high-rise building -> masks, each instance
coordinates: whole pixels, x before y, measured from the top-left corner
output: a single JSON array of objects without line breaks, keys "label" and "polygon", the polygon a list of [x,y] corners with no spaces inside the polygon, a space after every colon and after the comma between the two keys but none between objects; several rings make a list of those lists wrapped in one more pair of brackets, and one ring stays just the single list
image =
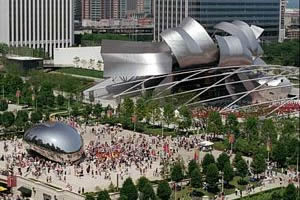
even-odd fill
[{"label": "high-rise building", "polygon": [[281,42],[285,39],[285,19],[284,21],[285,12],[287,5],[287,0],[280,0],[280,16],[279,31],[278,41]]},{"label": "high-rise building", "polygon": [[90,19],[94,21],[97,21],[101,19],[102,17],[101,8],[102,4],[101,6],[101,0],[89,0],[90,2]]},{"label": "high-rise building", "polygon": [[120,0],[119,5],[120,6],[119,10],[120,14],[120,18],[126,18],[127,14],[127,0]]},{"label": "high-rise building", "polygon": [[152,0],[144,0],[144,13],[148,16],[152,16]]},{"label": "high-rise building", "polygon": [[92,0],[82,0],[82,6],[81,8],[82,12],[81,10],[82,14],[82,20],[86,19],[90,19],[91,15],[90,11],[91,3],[90,1]]},{"label": "high-rise building", "polygon": [[189,16],[195,19],[207,29],[210,34],[213,34],[213,26],[222,21],[227,21],[242,20],[249,24],[253,24],[261,27],[265,29],[262,40],[279,40],[280,10],[280,0],[263,0],[265,1],[257,0],[154,0],[153,12],[155,25],[154,36],[154,40],[160,41],[160,33],[164,30],[175,27],[182,21],[182,18]]},{"label": "high-rise building", "polygon": [[153,8],[154,22],[154,39],[155,41],[159,41],[161,40],[160,35],[161,32],[165,30],[170,28],[177,27],[182,21],[185,17],[188,17],[189,11],[188,13],[188,8],[189,0],[154,0]]},{"label": "high-rise building", "polygon": [[136,9],[137,13],[144,13],[144,0],[137,0],[136,3]]},{"label": "high-rise building", "polygon": [[73,24],[74,20],[73,13],[73,0],[0,0],[0,41],[14,47],[26,47],[37,49],[43,49],[52,57],[54,48],[60,48],[72,46],[74,39],[73,35],[74,33],[74,28]]},{"label": "high-rise building", "polygon": [[79,22],[80,20],[81,22],[82,16],[82,4],[81,0],[74,0],[74,20]]}]

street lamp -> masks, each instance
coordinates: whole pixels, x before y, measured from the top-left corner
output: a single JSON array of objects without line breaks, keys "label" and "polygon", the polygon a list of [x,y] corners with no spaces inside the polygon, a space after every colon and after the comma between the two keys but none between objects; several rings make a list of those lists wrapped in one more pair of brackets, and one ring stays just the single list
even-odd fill
[{"label": "street lamp", "polygon": [[222,186],[221,184],[221,192],[223,195],[224,189],[224,172],[220,172],[221,177],[222,177],[221,182]]}]

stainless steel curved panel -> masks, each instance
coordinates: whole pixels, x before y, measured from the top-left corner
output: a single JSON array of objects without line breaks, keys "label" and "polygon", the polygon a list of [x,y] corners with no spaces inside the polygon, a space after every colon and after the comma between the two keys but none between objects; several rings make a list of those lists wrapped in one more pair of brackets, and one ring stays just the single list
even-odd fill
[{"label": "stainless steel curved panel", "polygon": [[195,65],[212,63],[217,60],[218,55],[218,51],[216,46],[213,41],[205,30],[198,22],[191,18],[185,18],[178,28],[171,29],[167,30],[162,33],[161,32],[161,36],[168,45],[176,58],[181,68],[183,68]]},{"label": "stainless steel curved panel", "polygon": [[257,40],[260,36],[261,36],[264,31],[264,29],[260,27],[253,25],[250,26],[250,27],[252,30]]},{"label": "stainless steel curved panel", "polygon": [[145,42],[125,41],[104,40],[102,43],[102,55],[104,63],[104,77],[124,77],[145,76],[160,75],[172,72],[172,58],[169,47],[163,42],[159,43]]},{"label": "stainless steel curved panel", "polygon": [[59,153],[73,153],[79,151],[83,146],[83,140],[80,134],[72,127],[65,124],[59,122],[51,123],[47,123],[39,124],[30,129],[26,132],[24,136],[24,140],[29,143],[33,143],[37,145]]},{"label": "stainless steel curved panel", "polygon": [[217,65],[221,67],[227,66],[248,65],[252,64],[252,57],[251,52],[244,48],[242,43],[238,37],[233,36],[229,36],[223,37],[217,35],[215,36],[219,45],[220,53],[219,65]]},{"label": "stainless steel curved panel", "polygon": [[253,64],[256,65],[266,65],[266,63],[259,57],[255,57],[253,60]]},{"label": "stainless steel curved panel", "polygon": [[181,24],[178,26],[180,27],[190,36],[199,48],[199,53],[203,53],[209,51],[211,50],[209,49],[216,49],[216,45],[214,43],[212,39],[201,24],[200,24],[195,20],[193,18],[187,17],[189,18],[185,18]]},{"label": "stainless steel curved panel", "polygon": [[144,76],[160,75],[170,73],[172,72],[172,56],[168,53],[120,53],[116,54],[112,53],[103,53],[102,55],[104,62],[104,77],[117,77],[121,76],[125,77]]},{"label": "stainless steel curved panel", "polygon": [[257,52],[259,44],[257,40],[253,31],[248,24],[242,21],[236,20],[231,23],[233,24],[240,28],[240,32],[241,30],[247,38],[248,42],[248,43],[250,46],[250,48],[254,55],[257,55]]},{"label": "stainless steel curved panel", "polygon": [[72,127],[62,123],[58,122],[54,123],[50,122],[48,123],[39,124],[28,130],[24,135],[24,140],[29,146],[29,150],[32,150],[49,159],[58,162],[73,162],[81,158],[83,151],[83,140],[80,134]]}]

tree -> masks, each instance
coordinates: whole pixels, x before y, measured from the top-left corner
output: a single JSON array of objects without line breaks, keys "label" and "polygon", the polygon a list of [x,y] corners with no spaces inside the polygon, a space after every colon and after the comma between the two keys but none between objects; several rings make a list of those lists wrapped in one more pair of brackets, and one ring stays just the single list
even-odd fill
[{"label": "tree", "polygon": [[182,106],[179,110],[180,116],[181,114],[182,119],[179,124],[179,128],[184,129],[188,129],[192,124],[192,114],[189,108],[186,105]]},{"label": "tree", "polygon": [[118,200],[128,200],[128,197],[123,195],[121,196],[120,196]]},{"label": "tree", "polygon": [[174,110],[174,105],[170,103],[165,103],[163,108],[163,112],[164,120],[168,126],[169,128],[169,124],[172,122],[173,122],[175,116],[174,112],[175,108]]},{"label": "tree", "polygon": [[143,176],[144,177],[142,177],[138,179],[137,188],[139,192],[140,190],[140,195],[139,199],[142,200],[150,200],[155,199],[155,193],[152,186],[150,182],[147,178]]},{"label": "tree", "polygon": [[263,121],[262,130],[261,128],[262,134],[262,140],[265,141],[266,141],[270,139],[271,141],[275,141],[276,139],[276,129],[272,120],[273,119],[267,119]]},{"label": "tree", "polygon": [[219,172],[217,167],[216,164],[212,163],[208,165],[205,175],[206,175],[206,182],[208,183],[209,187],[212,191],[216,191],[215,190],[217,187],[217,183],[219,179]]},{"label": "tree", "polygon": [[285,143],[280,141],[275,145],[274,146],[272,150],[272,156],[274,160],[275,161],[276,161],[279,167],[285,167],[287,159],[287,148]]},{"label": "tree", "polygon": [[136,103],[135,110],[136,115],[138,120],[140,121],[144,119],[142,118],[144,118],[146,113],[145,102],[143,98],[139,98]]},{"label": "tree", "polygon": [[150,182],[149,182],[145,184],[141,192],[140,198],[138,199],[143,200],[156,200],[156,197],[153,187]]},{"label": "tree", "polygon": [[127,178],[124,182],[120,191],[120,196],[125,196],[129,199],[127,200],[137,200],[138,198],[138,192],[136,187],[133,182],[131,178]]},{"label": "tree", "polygon": [[171,180],[173,180],[173,181],[177,182],[181,181],[184,177],[182,166],[180,162],[176,162],[172,168],[171,171]]},{"label": "tree", "polygon": [[89,117],[93,110],[93,107],[92,106],[88,104],[87,106],[86,104],[84,111],[83,112],[83,116],[84,114],[85,119],[89,119]]},{"label": "tree", "polygon": [[257,138],[258,136],[258,119],[254,117],[249,117],[246,119],[245,126],[245,131],[246,137],[248,141],[253,138]]},{"label": "tree", "polygon": [[195,188],[200,188],[202,185],[202,176],[200,172],[199,168],[195,168],[191,173],[191,186]]},{"label": "tree", "polygon": [[234,158],[233,163],[236,168],[236,165],[239,161],[243,159],[242,156],[243,155],[239,152],[237,152]]},{"label": "tree", "polygon": [[217,166],[220,171],[223,171],[224,167],[227,162],[230,162],[230,159],[228,155],[224,152],[222,154],[221,153],[217,159]]},{"label": "tree", "polygon": [[143,176],[139,178],[137,182],[137,187],[138,191],[142,192],[143,190],[143,189],[147,183],[150,183],[148,179],[145,177]]},{"label": "tree", "polygon": [[249,143],[249,141],[247,141],[247,140],[240,137],[240,138],[237,139],[235,145],[235,150],[236,152],[240,152],[244,154],[248,154],[248,156],[251,151],[251,147]]},{"label": "tree", "polygon": [[13,113],[11,112],[4,112],[2,116],[2,125],[7,128],[13,125],[14,121],[15,121],[15,117]]},{"label": "tree", "polygon": [[226,162],[224,166],[224,179],[227,183],[228,185],[230,181],[233,180],[234,174],[233,169],[230,163],[230,161],[228,162]]},{"label": "tree", "polygon": [[131,98],[126,97],[121,105],[120,113],[121,117],[125,118],[125,119],[130,121],[130,120],[134,113],[134,103]]},{"label": "tree", "polygon": [[22,89],[24,85],[23,82],[23,81],[20,76],[18,76],[14,74],[8,73],[5,77],[3,81],[4,83],[5,88],[5,92],[9,94],[15,95],[17,90],[20,89]]},{"label": "tree", "polygon": [[1,101],[0,99],[0,111],[6,111],[8,108],[8,104],[6,100],[2,99]]},{"label": "tree", "polygon": [[104,109],[103,110],[102,104],[96,104],[94,107],[93,113],[97,118],[101,118],[101,115]]},{"label": "tree", "polygon": [[299,40],[285,40],[285,41],[281,43],[275,42],[266,44],[266,42],[263,46],[264,52],[264,59],[266,63],[271,64],[287,66],[300,66],[299,55],[300,48],[299,47]]},{"label": "tree", "polygon": [[79,109],[77,105],[73,105],[75,106],[72,106],[71,113],[70,114],[74,117],[75,117],[79,116],[80,112],[79,113]]},{"label": "tree", "polygon": [[276,192],[272,193],[271,198],[271,200],[282,200],[283,198],[280,192],[278,191],[274,191]]},{"label": "tree", "polygon": [[158,185],[157,192],[157,196],[162,200],[169,200],[172,193],[172,191],[170,187],[168,182],[165,180],[161,181]]},{"label": "tree", "polygon": [[191,173],[196,169],[199,169],[199,167],[197,163],[193,158],[189,163],[188,166],[188,173],[189,177],[191,177]]},{"label": "tree", "polygon": [[284,137],[289,137],[293,135],[295,132],[296,134],[296,128],[295,123],[291,120],[284,120],[283,124],[282,133]]},{"label": "tree", "polygon": [[42,117],[43,117],[41,112],[37,111],[38,112],[32,112],[31,115],[31,122],[34,123],[38,123],[41,119],[42,121]]},{"label": "tree", "polygon": [[300,198],[297,198],[298,194],[297,196],[297,191],[295,186],[293,185],[295,184],[289,184],[285,190],[283,194],[283,200],[296,200]]},{"label": "tree", "polygon": [[242,158],[242,159],[238,161],[235,165],[237,171],[237,175],[242,176],[240,177],[245,178],[248,174],[248,166],[245,160]]},{"label": "tree", "polygon": [[90,194],[86,194],[85,196],[85,200],[95,200],[95,197]]},{"label": "tree", "polygon": [[64,105],[65,99],[63,95],[58,95],[56,99],[57,100],[57,104],[60,106]]},{"label": "tree", "polygon": [[266,169],[267,168],[265,160],[263,155],[261,154],[256,154],[254,157],[252,162],[251,165],[252,172],[257,175],[258,178],[258,174],[263,173]]},{"label": "tree", "polygon": [[215,162],[215,160],[212,154],[206,154],[203,159],[202,166],[204,175],[205,174],[206,174],[207,169],[210,164],[214,164]]},{"label": "tree", "polygon": [[210,111],[208,118],[208,123],[207,130],[209,133],[213,133],[215,138],[215,134],[221,134],[223,131],[223,126],[221,116],[219,112],[215,111],[211,112]]},{"label": "tree", "polygon": [[18,127],[23,127],[28,120],[28,115],[27,111],[21,110],[17,112],[16,121],[17,128]]},{"label": "tree", "polygon": [[236,135],[235,136],[235,138],[238,138],[240,133],[239,127],[239,123],[235,114],[231,113],[230,113],[227,118],[226,121],[226,129],[227,133],[232,134]]},{"label": "tree", "polygon": [[47,106],[52,107],[54,105],[55,99],[53,92],[53,89],[51,84],[47,82],[43,82],[38,94],[37,99],[38,104],[41,106]]},{"label": "tree", "polygon": [[98,192],[97,199],[98,200],[111,200],[110,196],[107,190],[103,190],[103,191]]},{"label": "tree", "polygon": [[3,43],[0,43],[0,54],[4,54],[1,56],[3,56],[9,52],[9,48],[7,44]]}]

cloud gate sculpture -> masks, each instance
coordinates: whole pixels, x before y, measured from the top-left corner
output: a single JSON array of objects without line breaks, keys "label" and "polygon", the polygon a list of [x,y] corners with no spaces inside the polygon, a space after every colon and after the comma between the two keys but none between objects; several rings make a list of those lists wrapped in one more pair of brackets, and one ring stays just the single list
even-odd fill
[{"label": "cloud gate sculpture", "polygon": [[[283,76],[291,72],[289,66],[278,75],[272,72],[277,66],[267,65],[260,57],[263,53],[260,43],[259,37],[263,34],[263,29],[254,25],[249,25],[242,21],[224,22],[215,25],[215,32],[211,37],[199,23],[190,17],[184,19],[178,27],[166,30],[161,33],[162,42],[150,42],[120,41],[106,40],[102,41],[102,55],[104,63],[104,76],[108,78],[101,83],[85,91],[90,96],[91,92],[95,98],[114,99],[121,96],[138,94],[146,90],[150,90],[154,91],[154,98],[160,98],[164,92],[169,92],[168,95],[177,95],[178,91],[186,90],[183,93],[193,92],[194,97],[186,101],[186,105],[192,105],[198,103],[210,102],[210,99],[216,100],[229,99],[228,106],[240,103],[246,99],[247,103],[251,104],[271,100],[281,99],[288,96],[291,90],[292,86],[288,79]],[[216,89],[222,93],[209,92]],[[280,95],[271,91],[280,91]],[[207,100],[202,98],[207,96]]]},{"label": "cloud gate sculpture", "polygon": [[36,152],[41,155],[51,160],[58,162],[73,162],[80,159],[82,155],[83,151],[83,140],[81,136],[77,131],[77,130],[70,126],[59,122],[48,122],[46,123],[39,124],[28,130],[24,135],[24,140],[28,145],[27,149]]}]

